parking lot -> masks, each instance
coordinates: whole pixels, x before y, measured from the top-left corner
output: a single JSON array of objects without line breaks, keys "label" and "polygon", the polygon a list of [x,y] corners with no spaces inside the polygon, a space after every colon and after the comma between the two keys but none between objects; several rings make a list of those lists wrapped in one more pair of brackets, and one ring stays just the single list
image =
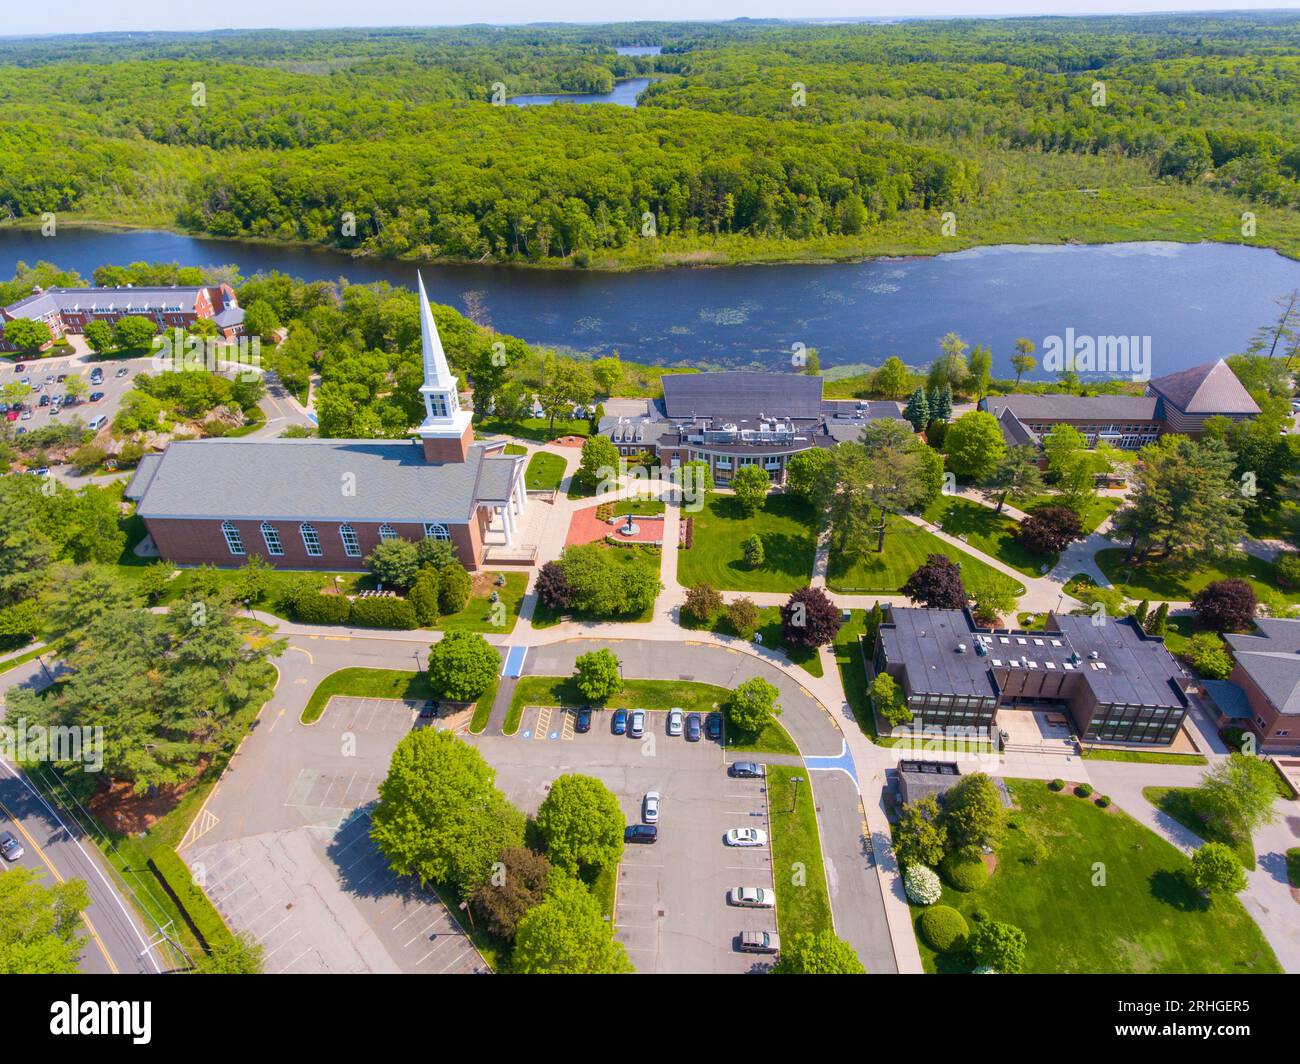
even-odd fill
[{"label": "parking lot", "polygon": [[[21,400],[30,410],[30,417],[21,416],[11,424],[15,432],[22,428],[31,433],[52,424],[69,424],[76,418],[88,424],[93,418],[104,416],[111,422],[138,372],[147,371],[151,363],[150,359],[135,359],[121,362],[107,361],[91,364],[81,363],[70,357],[34,360],[24,363],[0,362],[0,386],[27,379],[34,390]],[[66,382],[58,382],[57,377],[64,376],[80,376],[89,390],[75,405],[65,406],[56,415],[52,403],[40,406],[41,396],[66,396]],[[92,369],[97,367],[103,370],[103,383],[92,385],[90,379]],[[88,401],[88,394],[102,392],[103,396],[95,402]],[[127,376],[117,377],[120,368],[128,369]],[[17,364],[25,365],[21,372],[14,369]],[[55,381],[46,384],[46,377],[54,377]]]},{"label": "parking lot", "polygon": [[335,697],[316,725],[292,727],[282,720],[268,722],[268,730],[287,728],[267,758],[274,770],[257,772],[249,764],[230,777],[183,845],[181,853],[231,927],[251,934],[263,947],[267,972],[338,972],[469,973],[483,967],[481,958],[432,891],[392,872],[369,838],[369,811],[399,739],[417,725],[421,703],[381,699]]},{"label": "parking lot", "polygon": [[725,831],[736,826],[769,830],[765,781],[730,777],[726,767],[732,759],[715,741],[690,742],[666,734],[667,714],[648,712],[645,737],[637,739],[611,733],[611,712],[594,712],[589,733],[574,733],[571,710],[526,708],[516,736],[469,736],[497,770],[497,785],[518,805],[534,814],[554,777],[570,772],[599,777],[617,796],[629,825],[641,822],[642,802],[647,790],[661,793],[657,843],[627,845],[619,871],[615,913],[616,934],[639,972],[744,972],[769,967],[773,958],[739,953],[735,947],[741,930],[776,930],[775,911],[729,906],[726,892],[737,886],[774,887],[770,847],[741,848],[724,845]]}]

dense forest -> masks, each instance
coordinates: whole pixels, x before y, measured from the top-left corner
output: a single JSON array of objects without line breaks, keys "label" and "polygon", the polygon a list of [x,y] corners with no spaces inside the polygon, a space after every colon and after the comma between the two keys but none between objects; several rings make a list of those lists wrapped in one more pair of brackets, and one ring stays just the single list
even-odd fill
[{"label": "dense forest", "polygon": [[[1300,255],[1300,15],[1256,14],[992,20],[822,26],[772,22],[107,35],[0,40],[0,218],[32,219],[49,210],[76,218],[172,225],[215,234],[329,244],[361,254],[599,267],[937,250],[994,241],[1149,238],[1246,240]],[[493,99],[538,92],[608,91],[618,79],[650,77],[637,106],[493,106]],[[659,44],[662,55],[625,56],[615,46]],[[1254,232],[1242,229],[1245,210],[1257,216]]]}]

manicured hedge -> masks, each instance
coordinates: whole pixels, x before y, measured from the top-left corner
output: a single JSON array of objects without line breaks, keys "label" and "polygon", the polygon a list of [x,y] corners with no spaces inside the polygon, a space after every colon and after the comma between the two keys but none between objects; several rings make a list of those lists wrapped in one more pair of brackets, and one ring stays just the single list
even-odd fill
[{"label": "manicured hedge", "polygon": [[969,934],[968,924],[960,912],[950,906],[936,905],[925,910],[920,917],[920,926],[922,934],[931,947],[941,953],[958,952],[965,948]]},{"label": "manicured hedge", "polygon": [[1093,794],[1094,788],[1089,784],[1083,783],[1076,786],[1074,793],[1079,797],[1086,798]]},{"label": "manicured hedge", "polygon": [[315,624],[347,624],[351,611],[351,603],[346,596],[340,595],[308,594],[300,597],[295,603],[295,616],[301,622]]},{"label": "manicured hedge", "polygon": [[154,850],[148,860],[149,866],[165,890],[176,904],[201,945],[210,951],[229,945],[234,941],[233,936],[222,918],[205,894],[195,883],[189,868],[173,849],[161,845]]},{"label": "manicured hedge", "polygon": [[964,892],[976,891],[988,881],[988,870],[980,858],[951,852],[941,861],[940,870],[944,878],[954,889]]},{"label": "manicured hedge", "polygon": [[352,603],[350,619],[351,624],[358,626],[393,629],[413,629],[419,626],[414,609],[408,600],[395,597],[370,597],[357,599]]}]

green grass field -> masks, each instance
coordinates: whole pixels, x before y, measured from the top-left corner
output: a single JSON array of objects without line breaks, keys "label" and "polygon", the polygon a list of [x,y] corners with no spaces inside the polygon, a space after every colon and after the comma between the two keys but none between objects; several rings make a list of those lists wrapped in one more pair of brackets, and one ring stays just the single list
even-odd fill
[{"label": "green grass field", "polygon": [[566,462],[560,455],[540,451],[533,454],[527,466],[525,474],[526,487],[528,490],[547,491],[558,489],[566,471]]},{"label": "green grass field", "polygon": [[1243,553],[1214,558],[1198,555],[1183,557],[1175,561],[1153,560],[1141,565],[1126,565],[1127,550],[1123,548],[1108,548],[1098,552],[1094,558],[1104,574],[1129,598],[1157,601],[1188,601],[1207,584],[1230,577],[1242,578],[1251,584],[1260,596],[1281,597],[1289,603],[1300,602],[1300,590],[1281,588],[1272,563]]},{"label": "green grass field", "polygon": [[[719,590],[787,592],[806,586],[811,578],[816,546],[816,519],[809,506],[789,495],[768,495],[764,506],[752,517],[745,517],[735,497],[709,493],[700,511],[681,516],[694,518],[693,546],[678,553],[678,581],[686,586],[707,582]],[[743,561],[742,542],[755,533],[762,538],[765,556],[763,564],[752,569]]]},{"label": "green grass field", "polygon": [[479,436],[507,435],[531,440],[542,444],[563,436],[580,436],[585,437],[590,434],[590,423],[586,420],[569,420],[557,418],[552,426],[547,418],[526,418],[516,422],[509,422],[499,418],[489,416],[482,419],[478,426]]},{"label": "green grass field", "polygon": [[436,697],[424,672],[419,672],[356,667],[342,669],[328,675],[318,684],[300,718],[302,724],[312,724],[319,720],[331,698],[337,696],[365,697],[422,701]]},{"label": "green grass field", "polygon": [[[1187,878],[1191,863],[1180,851],[1118,809],[1101,810],[1091,800],[1050,792],[1043,781],[1011,780],[1008,784],[1018,808],[1010,814],[1018,828],[1008,830],[998,855],[997,869],[984,887],[971,893],[958,893],[945,886],[941,903],[960,909],[970,922],[972,913],[981,908],[992,919],[1021,927],[1027,938],[1025,972],[1033,973],[1275,973],[1281,971],[1274,954],[1250,916],[1235,897],[1207,903]],[[924,965],[930,972],[970,971],[973,962],[967,953],[938,956],[918,937]],[[1026,862],[1034,838],[1044,843],[1045,854],[1036,866]],[[1103,870],[1105,886],[1096,885]]]},{"label": "green grass field", "polygon": [[[819,932],[833,928],[813,798],[808,780],[811,775],[799,766],[767,766],[767,781],[772,857],[777,903],[778,931],[787,941],[799,932]],[[802,865],[798,881],[790,871]],[[799,775],[805,782],[795,784],[792,779]]]},{"label": "green grass field", "polygon": [[1082,758],[1088,760],[1097,760],[1132,763],[1183,765],[1195,766],[1208,764],[1208,759],[1200,754],[1185,754],[1155,751],[1129,750],[1094,748],[1084,750]]},{"label": "green grass field", "polygon": [[958,537],[976,549],[1029,576],[1038,576],[1056,565],[1058,554],[1036,555],[1020,545],[1015,539],[1018,523],[1004,513],[999,515],[993,509],[959,496],[941,495],[923,514],[924,518],[950,535]]},{"label": "green grass field", "polygon": [[848,562],[832,550],[828,568],[828,584],[832,590],[846,593],[861,592],[896,593],[930,553],[943,554],[961,565],[966,590],[973,595],[992,583],[998,583],[1013,590],[1017,595],[1025,593],[1023,585],[979,560],[939,539],[929,532],[896,515],[891,515],[888,520],[883,553],[868,552],[860,558]]},{"label": "green grass field", "polygon": [[[1082,507],[1077,509],[1081,516],[1085,533],[1092,533],[1111,514],[1118,508],[1122,501],[1118,498],[1106,496],[1093,496]],[[1066,505],[1058,494],[1044,493],[1023,499],[1008,499],[1009,503],[1021,511],[1028,512],[1050,506],[1061,506]]]},{"label": "green grass field", "polygon": [[[471,631],[489,633],[509,633],[514,629],[527,585],[527,574],[522,572],[505,573],[506,584],[500,587],[493,585],[491,589],[471,596],[464,608],[456,613],[440,616],[434,627],[444,631]],[[498,594],[500,604],[504,605],[504,624],[495,624],[495,620],[501,618],[501,613],[491,601],[492,591]]]},{"label": "green grass field", "polygon": [[1234,850],[1247,870],[1253,870],[1256,866],[1256,856],[1251,838],[1226,834],[1215,828],[1203,813],[1200,789],[1193,787],[1147,787],[1142,790],[1144,798],[1174,820],[1205,840],[1224,843]]}]

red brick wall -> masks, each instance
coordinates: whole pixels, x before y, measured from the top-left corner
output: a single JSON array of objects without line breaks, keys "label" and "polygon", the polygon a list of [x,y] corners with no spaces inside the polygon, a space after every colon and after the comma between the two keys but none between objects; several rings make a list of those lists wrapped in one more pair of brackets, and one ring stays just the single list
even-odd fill
[{"label": "red brick wall", "polygon": [[[242,537],[245,555],[235,556],[230,553],[221,529],[222,520],[167,519],[146,518],[145,523],[162,557],[176,564],[185,565],[209,564],[226,567],[242,565],[249,555],[257,554],[280,568],[348,571],[364,569],[364,558],[380,543],[379,522],[354,522],[361,553],[358,558],[346,555],[339,532],[340,522],[312,522],[320,540],[322,554],[318,557],[308,556],[297,521],[270,521],[279,532],[283,554],[275,557],[269,556],[260,528],[262,522],[251,520],[232,521]],[[466,524],[447,524],[459,559],[469,569],[476,569],[482,562],[482,534],[476,520]],[[422,524],[397,523],[393,526],[398,536],[417,542],[425,537]]]},{"label": "red brick wall", "polygon": [[[1243,689],[1254,716],[1248,724],[1257,735],[1260,751],[1292,752],[1300,750],[1300,719],[1293,715],[1279,714],[1271,704],[1266,696],[1255,684],[1240,665],[1236,665],[1229,679]],[[1290,732],[1288,736],[1277,736],[1278,730]],[[1262,727],[1257,718],[1262,718],[1265,723]]]}]

